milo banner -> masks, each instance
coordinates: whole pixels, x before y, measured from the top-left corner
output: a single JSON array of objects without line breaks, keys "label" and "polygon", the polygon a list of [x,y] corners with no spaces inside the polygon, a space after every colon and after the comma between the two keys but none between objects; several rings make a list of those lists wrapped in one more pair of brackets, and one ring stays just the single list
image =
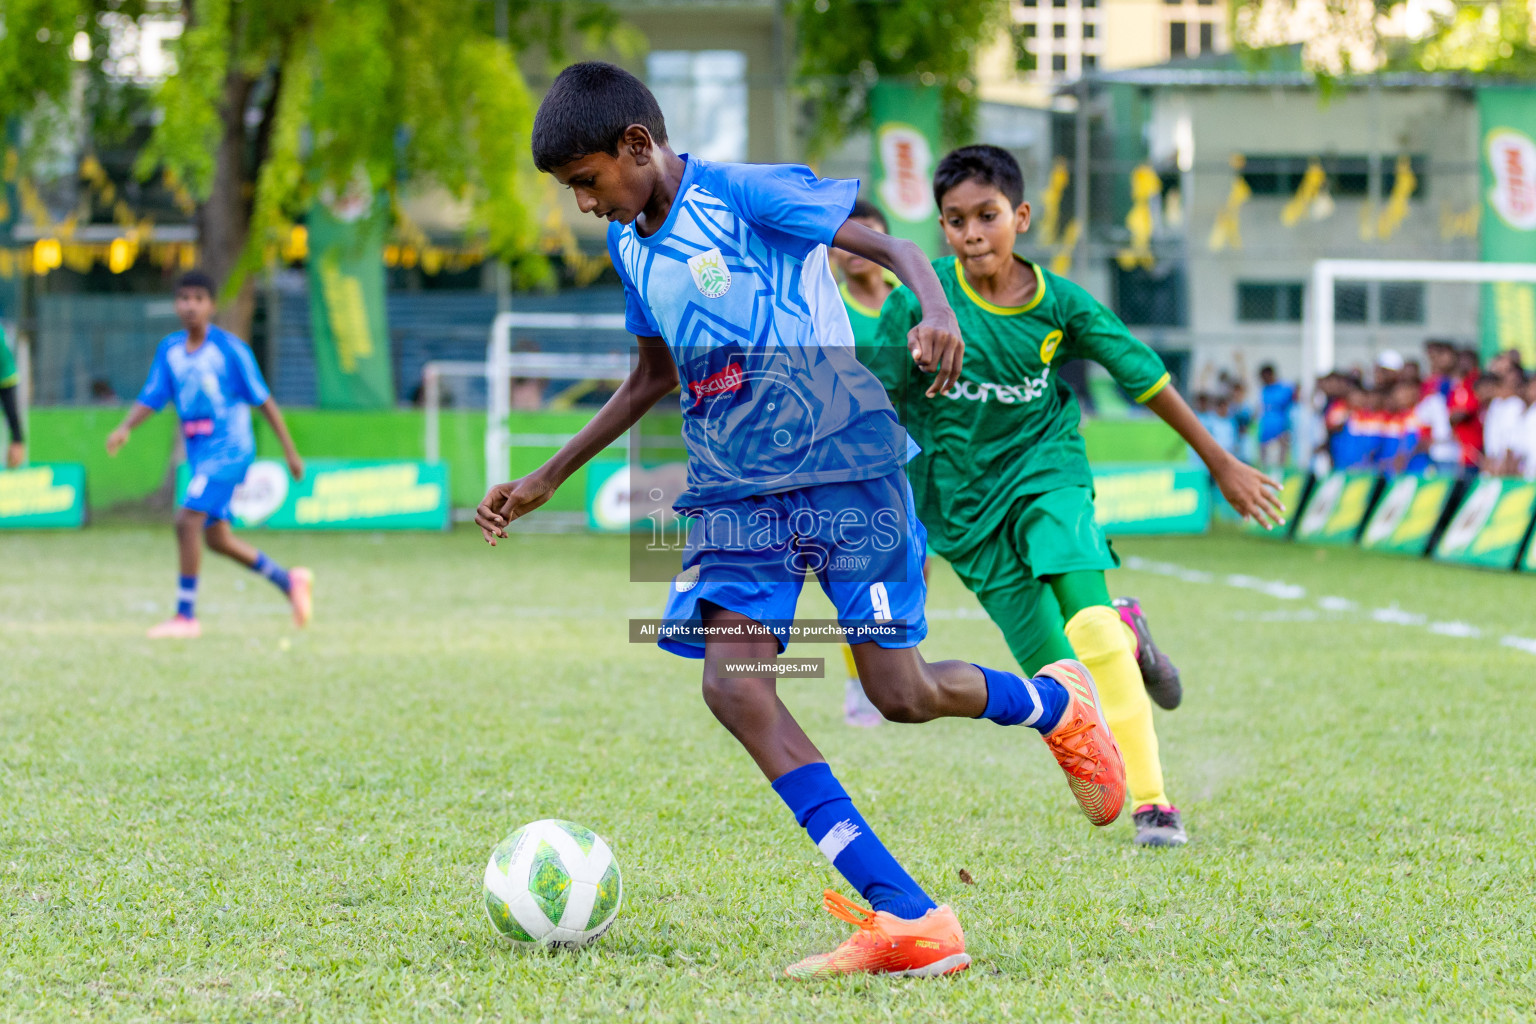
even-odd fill
[{"label": "milo banner", "polygon": [[[236,489],[231,503],[232,521],[237,528],[320,530],[447,530],[450,524],[449,495],[446,464],[414,461],[316,460],[307,464],[303,481],[293,481],[283,461],[259,460],[251,465],[243,483]],[[184,494],[190,475],[184,464],[178,475],[178,501]]]},{"label": "milo banner", "polygon": [[1361,546],[1365,549],[1416,556],[1424,556],[1454,490],[1456,481],[1449,477],[1403,475],[1389,482],[1368,521],[1361,537]]},{"label": "milo banner", "polygon": [[1439,560],[1488,568],[1509,569],[1513,567],[1536,512],[1536,483],[1510,478],[1485,478],[1477,481],[1470,487],[1436,547],[1434,557]]},{"label": "milo banner", "polygon": [[1379,479],[1371,473],[1334,472],[1318,480],[1297,519],[1294,535],[1295,540],[1314,543],[1346,545],[1355,543],[1370,510]]},{"label": "milo banner", "polygon": [[[1480,159],[1484,202],[1480,230],[1483,261],[1536,263],[1536,88],[1514,89],[1480,89],[1477,95],[1481,130]],[[1481,304],[1481,348],[1485,358],[1510,347],[1519,351],[1525,366],[1536,365],[1536,283],[1497,282],[1483,285]]]},{"label": "milo banner", "polygon": [[8,471],[0,470],[0,529],[35,528],[81,528],[85,519],[85,468],[79,464],[41,464]]},{"label": "milo banner", "polygon": [[320,407],[349,409],[392,408],[395,402],[389,335],[385,316],[385,289],[382,253],[387,228],[388,206],[382,198],[376,199],[364,180],[341,195],[315,203],[308,218],[310,314]]},{"label": "milo banner", "polygon": [[872,192],[870,196],[889,219],[890,234],[916,242],[932,259],[941,254],[942,238],[932,194],[932,174],[940,152],[941,100],[939,88],[882,82],[873,87],[868,96],[873,128]]},{"label": "milo banner", "polygon": [[1197,534],[1206,532],[1210,527],[1211,513],[1209,478],[1204,471],[1184,464],[1166,465],[1127,465],[1094,465],[1095,515],[1101,527],[1111,535],[1150,534]]}]

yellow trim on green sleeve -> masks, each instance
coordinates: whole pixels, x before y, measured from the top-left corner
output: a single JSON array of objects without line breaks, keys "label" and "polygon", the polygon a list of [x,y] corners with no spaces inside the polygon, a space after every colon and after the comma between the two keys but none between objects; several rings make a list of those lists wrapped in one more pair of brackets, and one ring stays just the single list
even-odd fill
[{"label": "yellow trim on green sleeve", "polygon": [[1027,261],[1015,254],[1014,258],[1032,269],[1036,278],[1037,289],[1034,298],[1026,305],[1014,307],[999,306],[986,300],[976,293],[966,279],[957,257],[954,266],[958,282],[964,294],[983,310],[999,315],[1016,315],[1026,313],[1034,309],[1043,300],[1046,290],[1046,283],[1040,267]]},{"label": "yellow trim on green sleeve", "polygon": [[1134,400],[1139,404],[1143,404],[1151,399],[1169,383],[1171,378],[1170,373],[1165,372],[1161,378]]}]

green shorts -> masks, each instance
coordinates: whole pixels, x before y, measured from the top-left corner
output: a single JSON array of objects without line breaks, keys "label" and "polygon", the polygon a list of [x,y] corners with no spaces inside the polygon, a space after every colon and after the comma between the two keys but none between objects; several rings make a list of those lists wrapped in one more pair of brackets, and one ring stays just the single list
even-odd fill
[{"label": "green shorts", "polygon": [[962,582],[975,594],[994,623],[1001,629],[1012,653],[1020,664],[1049,640],[1062,635],[1065,625],[1059,604],[1045,578],[1072,572],[1115,569],[1121,563],[1094,517],[1093,491],[1087,487],[1069,487],[1017,498],[995,534],[950,562]]}]

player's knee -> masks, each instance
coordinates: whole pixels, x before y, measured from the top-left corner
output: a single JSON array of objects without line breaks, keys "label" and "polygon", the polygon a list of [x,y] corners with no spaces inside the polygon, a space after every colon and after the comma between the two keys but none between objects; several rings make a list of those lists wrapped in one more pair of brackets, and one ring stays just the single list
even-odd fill
[{"label": "player's knee", "polygon": [[204,517],[200,514],[186,509],[178,509],[174,521],[175,530],[179,537],[190,535],[195,536],[201,529]]},{"label": "player's knee", "polygon": [[867,695],[885,719],[892,722],[912,724],[928,721],[933,717],[928,689],[920,680],[895,679],[886,681]]},{"label": "player's knee", "polygon": [[772,703],[772,692],[764,687],[761,680],[724,676],[711,666],[704,673],[702,691],[705,702],[717,719],[729,727],[732,723],[749,719],[762,712],[765,701]]}]

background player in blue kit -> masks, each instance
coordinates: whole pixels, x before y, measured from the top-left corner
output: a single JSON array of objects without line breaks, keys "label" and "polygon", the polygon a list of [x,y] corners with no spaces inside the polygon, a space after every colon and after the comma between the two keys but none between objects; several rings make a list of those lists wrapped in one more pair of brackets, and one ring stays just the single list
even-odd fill
[{"label": "background player in blue kit", "polygon": [[626,291],[626,319],[639,344],[638,365],[602,410],[540,470],[490,489],[475,516],[488,543],[505,536],[508,523],[545,503],[560,485],[680,383],[689,483],[674,508],[696,519],[666,610],[662,647],[704,661],[703,692],[709,708],[746,749],[812,840],[874,910],[827,891],[825,907],[858,930],[836,950],[792,964],[787,973],[800,978],[860,972],[933,977],[965,968],[969,961],[957,917],[932,899],[883,846],[778,696],[772,662],[784,647],[806,571],[815,570],[853,646],[860,675],[874,704],[893,722],[965,716],[1039,729],[1089,820],[1105,825],[1120,813],[1125,771],[1087,670],[1073,660],[1047,665],[1033,680],[959,661],[927,663],[915,649],[925,633],[924,536],[902,468],[914,450],[878,380],[856,358],[852,330],[827,259],[831,244],[892,269],[920,300],[923,316],[906,337],[915,362],[936,375],[929,400],[958,378],[963,348],[953,312],[922,250],[850,220],[858,182],[817,179],[807,167],[715,163],[673,153],[657,101],[638,79],[615,66],[593,62],[564,69],[542,101],[533,128],[534,163],[572,190],[583,211],[609,220],[608,246]]},{"label": "background player in blue kit", "polygon": [[242,482],[256,452],[249,407],[257,406],[281,443],[290,472],[296,480],[303,477],[304,465],[248,345],[210,322],[214,311],[214,283],[205,273],[193,271],[180,278],[175,293],[175,312],[185,329],[168,335],[159,343],[147,381],[125,420],[107,437],[107,451],[114,456],[128,440],[131,431],[171,401],[180,420],[191,478],[175,520],[180,567],[176,613],[171,619],[149,629],[151,638],[190,638],[200,636],[201,627],[194,612],[203,538],[209,548],[263,575],[289,597],[296,625],[306,626],[312,611],[312,575],[308,569],[285,570],[257,549],[235,537],[230,525],[230,503],[235,487]]}]

